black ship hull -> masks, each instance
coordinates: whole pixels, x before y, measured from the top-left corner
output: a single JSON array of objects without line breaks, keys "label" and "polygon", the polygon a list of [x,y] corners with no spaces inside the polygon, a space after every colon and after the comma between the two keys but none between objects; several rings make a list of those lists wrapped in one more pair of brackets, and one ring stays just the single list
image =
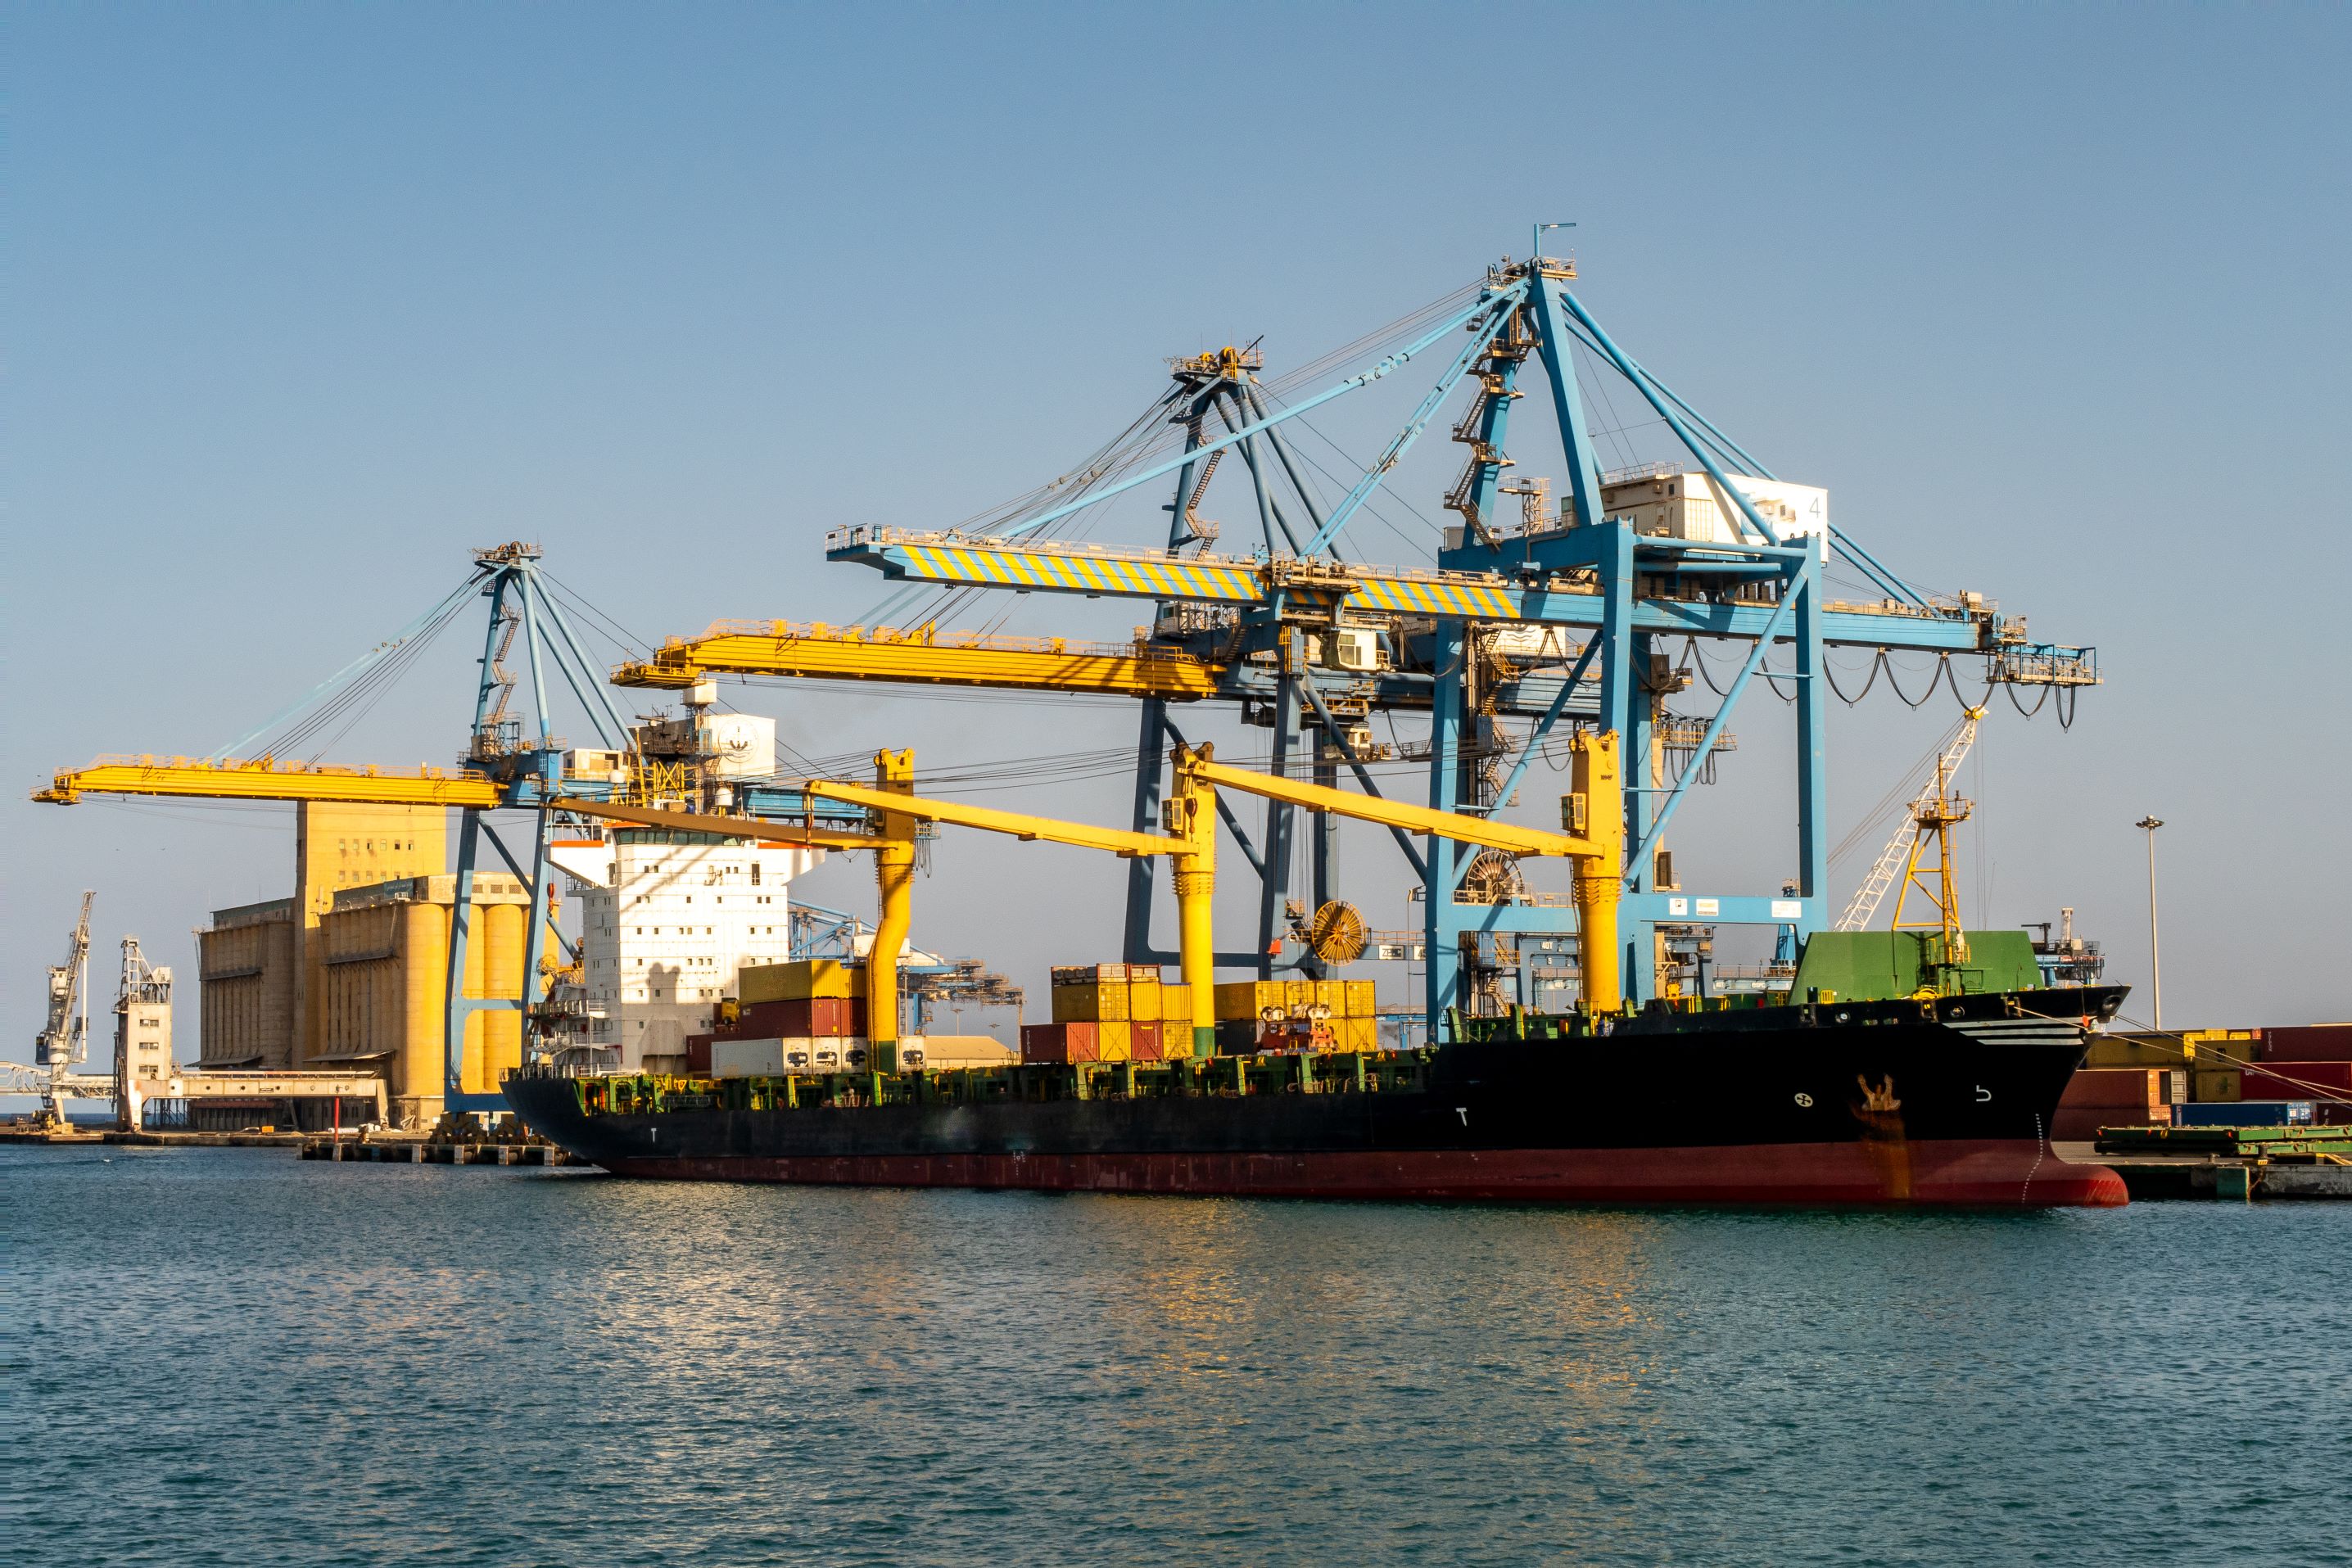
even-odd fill
[{"label": "black ship hull", "polygon": [[506,1081],[506,1097],[530,1129],[616,1175],[834,1184],[1439,1200],[2011,1207],[2122,1204],[2126,1195],[2113,1171],[2060,1161],[2048,1145],[2052,1113],[2084,1049],[2080,1008],[2110,1012],[2120,990],[2073,991],[1643,1018],[1595,1036],[1457,1043],[1389,1056],[1368,1087],[1334,1056],[1289,1073],[1262,1058],[1256,1069],[1160,1075],[1160,1091],[1054,1096],[1052,1070],[1013,1070],[1002,1097],[730,1107],[722,1093],[674,1093],[658,1108],[595,1106],[582,1080],[520,1073]]}]

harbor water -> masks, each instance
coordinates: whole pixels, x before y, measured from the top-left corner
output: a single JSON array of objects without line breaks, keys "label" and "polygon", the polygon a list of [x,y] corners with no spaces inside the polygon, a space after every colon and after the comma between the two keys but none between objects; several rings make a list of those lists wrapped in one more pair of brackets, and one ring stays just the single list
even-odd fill
[{"label": "harbor water", "polygon": [[7,1560],[32,1564],[1477,1563],[2352,1563],[2343,1478],[2352,1471],[2352,1207],[2145,1203],[2118,1210],[1976,1215],[1528,1209],[630,1183],[591,1172],[301,1163],[289,1150],[0,1149],[12,1243]]}]

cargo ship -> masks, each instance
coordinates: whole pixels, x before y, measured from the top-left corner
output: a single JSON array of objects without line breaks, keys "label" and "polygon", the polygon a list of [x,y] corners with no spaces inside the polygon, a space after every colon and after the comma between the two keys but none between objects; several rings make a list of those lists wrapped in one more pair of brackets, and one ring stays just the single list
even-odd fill
[{"label": "cargo ship", "polygon": [[1628,1016],[1517,1011],[1490,1019],[1449,1015],[1444,1041],[1401,1050],[1269,1049],[1156,1062],[1033,1062],[994,1069],[707,1078],[577,1076],[527,1067],[504,1080],[505,1097],[530,1129],[616,1176],[732,1181],[1427,1201],[2012,1207],[2122,1205],[2127,1194],[2111,1169],[2061,1161],[2050,1145],[2053,1111],[2096,1025],[2115,1017],[2125,987],[2063,987],[1844,1000],[1818,988],[1737,1006],[1655,1003]]}]

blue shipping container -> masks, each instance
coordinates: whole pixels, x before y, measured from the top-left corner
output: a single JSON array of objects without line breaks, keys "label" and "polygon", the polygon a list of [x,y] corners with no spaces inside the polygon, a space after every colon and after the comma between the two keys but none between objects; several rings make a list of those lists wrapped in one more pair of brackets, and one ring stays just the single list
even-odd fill
[{"label": "blue shipping container", "polygon": [[2314,1118],[2314,1102],[2240,1102],[2180,1104],[2172,1107],[2175,1126],[2278,1126],[2312,1124]]}]

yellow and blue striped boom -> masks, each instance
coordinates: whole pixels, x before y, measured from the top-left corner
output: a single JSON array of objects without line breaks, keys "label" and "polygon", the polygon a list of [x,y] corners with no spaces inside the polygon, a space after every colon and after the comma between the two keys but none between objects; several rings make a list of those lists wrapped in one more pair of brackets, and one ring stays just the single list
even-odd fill
[{"label": "yellow and blue striped boom", "polygon": [[[1281,601],[1287,608],[1586,627],[1602,625],[1605,602],[1597,584],[1559,579],[1528,587],[1489,573],[1427,570],[1288,558],[1171,557],[1164,553],[862,526],[835,530],[826,542],[827,559],[872,565],[895,580],[1248,606]],[[2002,620],[1987,610],[1889,602],[1866,605],[1833,602],[1823,609],[1824,642],[1942,652],[1990,652],[2011,641]],[[1653,597],[1635,604],[1633,629],[1674,634],[1754,638],[1766,633],[1775,605]]]}]

